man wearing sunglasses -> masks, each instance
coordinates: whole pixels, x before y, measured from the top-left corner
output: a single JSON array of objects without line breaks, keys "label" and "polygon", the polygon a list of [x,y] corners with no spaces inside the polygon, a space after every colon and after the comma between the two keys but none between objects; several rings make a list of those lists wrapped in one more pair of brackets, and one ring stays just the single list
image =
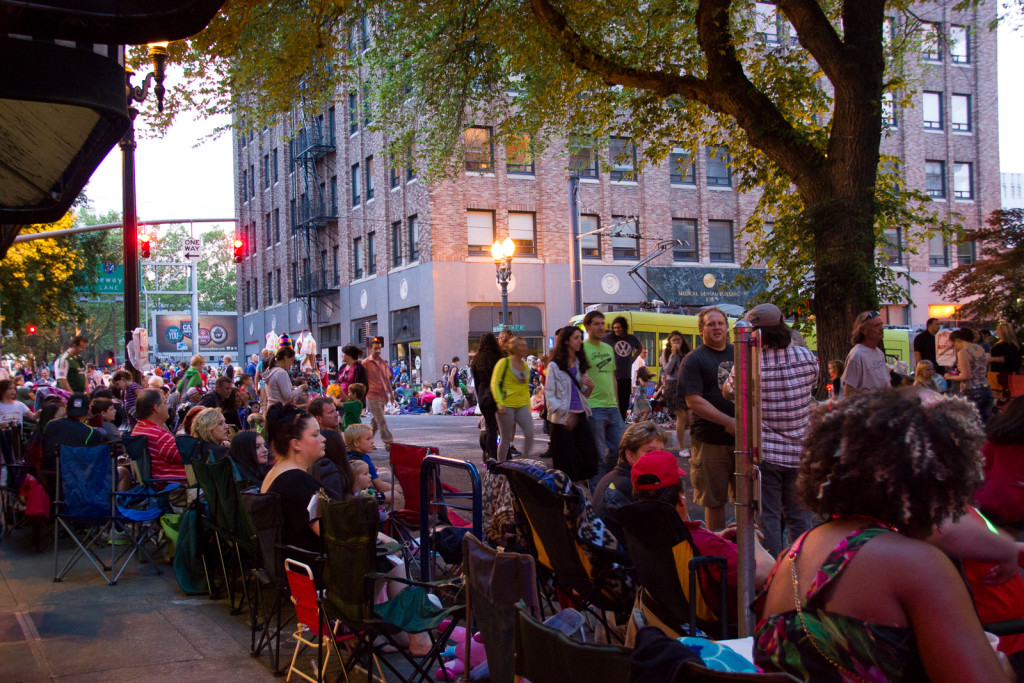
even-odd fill
[{"label": "man wearing sunglasses", "polygon": [[884,331],[884,324],[878,311],[865,311],[858,315],[853,326],[852,341],[854,345],[846,359],[845,370],[842,376],[843,390],[845,396],[887,388],[891,386],[889,371],[884,354],[880,347]]}]

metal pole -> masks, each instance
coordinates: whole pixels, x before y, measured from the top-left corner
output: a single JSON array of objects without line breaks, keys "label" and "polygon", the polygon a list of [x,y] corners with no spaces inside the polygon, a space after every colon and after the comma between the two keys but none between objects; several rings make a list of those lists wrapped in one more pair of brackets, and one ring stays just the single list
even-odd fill
[{"label": "metal pole", "polygon": [[[139,267],[135,175],[135,164],[134,157],[136,146],[134,135],[134,119],[138,111],[129,105],[130,125],[119,143],[122,152],[123,174],[123,229],[124,305],[125,316],[124,325],[124,344],[130,343],[132,333],[139,324]],[[131,91],[131,71],[125,71],[126,87]]]},{"label": "metal pole", "polygon": [[510,272],[510,263],[507,268],[503,266],[499,272],[499,282],[501,286],[502,296],[502,315],[503,323],[502,330],[510,330],[509,318],[508,295],[508,287]]},{"label": "metal pole", "polygon": [[573,173],[569,178],[569,203],[571,227],[571,244],[570,275],[573,298],[573,316],[582,315],[583,311],[580,234],[578,194],[579,182],[577,174]]},{"label": "metal pole", "polygon": [[198,301],[198,278],[197,274],[198,268],[198,261],[193,261],[190,267],[191,271],[191,314],[192,336],[192,352],[194,356],[200,353],[199,339],[199,324]]},{"label": "metal pole", "polygon": [[755,464],[759,459],[760,437],[761,433],[759,359],[760,336],[748,321],[740,320],[734,325],[735,395],[736,399],[735,420],[735,515],[737,526],[738,577],[738,635],[742,638],[753,634],[755,615],[750,606],[755,595],[755,542],[754,515],[756,503],[757,470]]}]

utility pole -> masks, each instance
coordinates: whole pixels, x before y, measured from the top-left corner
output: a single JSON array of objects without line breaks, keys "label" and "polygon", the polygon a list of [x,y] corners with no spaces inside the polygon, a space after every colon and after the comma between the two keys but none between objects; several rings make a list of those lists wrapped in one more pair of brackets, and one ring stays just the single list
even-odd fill
[{"label": "utility pole", "polygon": [[579,210],[578,199],[579,179],[577,173],[571,173],[568,182],[568,193],[571,227],[571,235],[570,250],[571,254],[570,265],[570,277],[572,286],[573,304],[573,316],[582,315],[583,309],[581,266]]}]

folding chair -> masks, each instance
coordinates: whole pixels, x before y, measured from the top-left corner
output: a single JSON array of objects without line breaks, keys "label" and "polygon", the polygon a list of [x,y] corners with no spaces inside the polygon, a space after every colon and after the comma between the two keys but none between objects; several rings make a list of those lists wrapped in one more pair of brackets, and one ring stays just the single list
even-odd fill
[{"label": "folding chair", "polygon": [[[613,516],[624,531],[626,544],[642,589],[639,601],[649,620],[659,622],[658,626],[675,636],[696,635],[697,627],[709,633],[717,629],[721,639],[735,637],[735,628],[730,628],[728,617],[729,600],[726,583],[727,565],[726,558],[700,555],[689,531],[672,505],[659,501],[637,501],[612,511]],[[712,605],[704,591],[706,585],[717,586],[717,608]],[[700,571],[708,572],[704,582],[698,581]],[[718,571],[717,579],[712,572],[712,567]]]},{"label": "folding chair", "polygon": [[620,640],[603,613],[610,610],[624,621],[633,605],[635,592],[631,582],[619,561],[623,559],[622,548],[610,533],[584,539],[580,532],[580,521],[594,517],[593,509],[580,489],[571,483],[563,472],[525,461],[513,460],[498,464],[494,471],[507,477],[516,511],[516,520],[528,551],[535,558],[541,574],[546,574],[556,588],[560,605],[588,611],[600,621],[608,634]]},{"label": "folding chair", "polygon": [[[407,588],[385,603],[375,604],[377,579],[400,580],[376,572],[378,557],[377,539],[378,515],[376,501],[366,496],[357,496],[350,500],[325,503],[321,508],[320,528],[326,556],[324,575],[326,594],[320,606],[327,621],[337,618],[355,637],[353,650],[344,664],[346,671],[359,664],[368,672],[381,663],[402,681],[431,680],[430,670],[433,664],[440,666],[440,655],[456,626],[462,607],[439,608],[428,597],[426,588],[435,588],[439,585],[406,580]],[[419,659],[399,647],[394,636],[403,631],[410,633],[428,633],[432,644],[430,651]],[[414,671],[409,677],[385,657],[375,657],[381,644],[377,638],[395,647]],[[450,621],[437,637],[432,633],[446,618]]]},{"label": "folding chair", "polygon": [[630,650],[620,646],[581,642],[571,639],[560,631],[545,625],[534,618],[521,606],[515,610],[514,642],[515,662],[515,681],[527,679],[532,683],[563,683],[567,681],[585,681],[589,683],[618,683],[629,680],[630,670]]},{"label": "folding chair", "polygon": [[[185,480],[155,479],[151,477],[151,457],[148,445],[148,438],[143,435],[135,436],[125,435],[121,442],[125,455],[129,458],[136,486],[130,491],[118,495],[122,502],[149,500],[156,502],[164,513],[173,513],[174,509],[170,501],[171,494],[186,484]],[[161,528],[155,524],[148,527],[144,536],[139,539],[142,544],[150,541],[155,544],[154,555],[164,547],[166,541],[161,542]]]},{"label": "folding chair", "polygon": [[189,486],[195,488],[197,484],[192,466],[193,460],[201,460],[202,444],[200,440],[194,437],[187,435],[178,435],[174,437],[177,448],[181,457],[187,480]]},{"label": "folding chair", "polygon": [[[466,630],[469,634],[475,624],[480,629],[487,658],[490,680],[496,683],[511,683],[514,679],[514,628],[516,605],[525,601],[525,606],[534,617],[540,617],[540,604],[534,558],[530,555],[493,550],[468,532],[463,538],[463,550],[467,598]],[[464,653],[461,659],[468,661],[469,657]]]},{"label": "folding chair", "polygon": [[[154,523],[162,515],[162,509],[151,505],[141,510],[117,506],[116,469],[109,444],[91,447],[77,447],[61,446],[57,458],[57,498],[54,502],[55,517],[54,542],[55,582],[60,582],[81,557],[86,556],[109,585],[115,585],[132,557],[138,552],[153,565],[157,574],[162,573],[131,530],[132,522]],[[99,547],[113,535],[116,523],[122,525],[129,546],[119,554],[117,546],[111,543],[109,565],[100,556]],[[63,568],[59,569],[59,535],[61,528],[71,537],[77,547]]]},{"label": "folding chair", "polygon": [[[296,644],[287,674],[286,681],[290,681],[293,673],[312,683],[318,683],[323,680],[323,671],[327,667],[332,651],[329,647],[325,658],[322,654],[323,637],[333,638],[335,642],[351,641],[355,637],[350,634],[339,634],[339,625],[336,621],[333,629],[329,628],[324,632],[319,606],[319,600],[312,570],[310,566],[289,558],[284,563],[291,600],[295,608],[297,627],[293,636]],[[296,666],[296,662],[300,654],[310,647],[317,648],[316,678],[311,677]],[[347,672],[343,669],[344,678],[348,681]]]}]

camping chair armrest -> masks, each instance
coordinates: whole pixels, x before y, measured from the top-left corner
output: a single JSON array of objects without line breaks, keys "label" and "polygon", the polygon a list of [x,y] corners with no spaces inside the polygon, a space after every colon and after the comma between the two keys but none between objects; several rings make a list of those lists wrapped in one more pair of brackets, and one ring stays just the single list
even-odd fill
[{"label": "camping chair armrest", "polygon": [[377,579],[385,579],[411,586],[416,586],[428,589],[434,589],[450,587],[461,587],[463,583],[462,577],[456,579],[439,581],[425,582],[409,578],[397,577],[389,573],[375,572],[366,574],[368,578]]},{"label": "camping chair armrest", "polygon": [[728,610],[727,583],[728,563],[724,557],[709,555],[701,555],[691,558],[689,562],[690,614],[690,632],[692,636],[695,632],[696,622],[696,591],[701,590],[697,585],[697,573],[703,569],[707,570],[711,567],[717,566],[720,572],[719,589],[719,621],[721,625],[721,632],[720,639],[728,639]]},{"label": "camping chair armrest", "polygon": [[308,561],[321,562],[325,561],[325,556],[321,553],[310,551],[306,549],[291,545],[285,544],[275,544],[275,550],[283,553],[295,559],[300,557]]},{"label": "camping chair armrest", "polygon": [[983,626],[984,630],[1000,637],[1024,633],[1024,618],[1018,618],[1003,621],[984,623]]}]

